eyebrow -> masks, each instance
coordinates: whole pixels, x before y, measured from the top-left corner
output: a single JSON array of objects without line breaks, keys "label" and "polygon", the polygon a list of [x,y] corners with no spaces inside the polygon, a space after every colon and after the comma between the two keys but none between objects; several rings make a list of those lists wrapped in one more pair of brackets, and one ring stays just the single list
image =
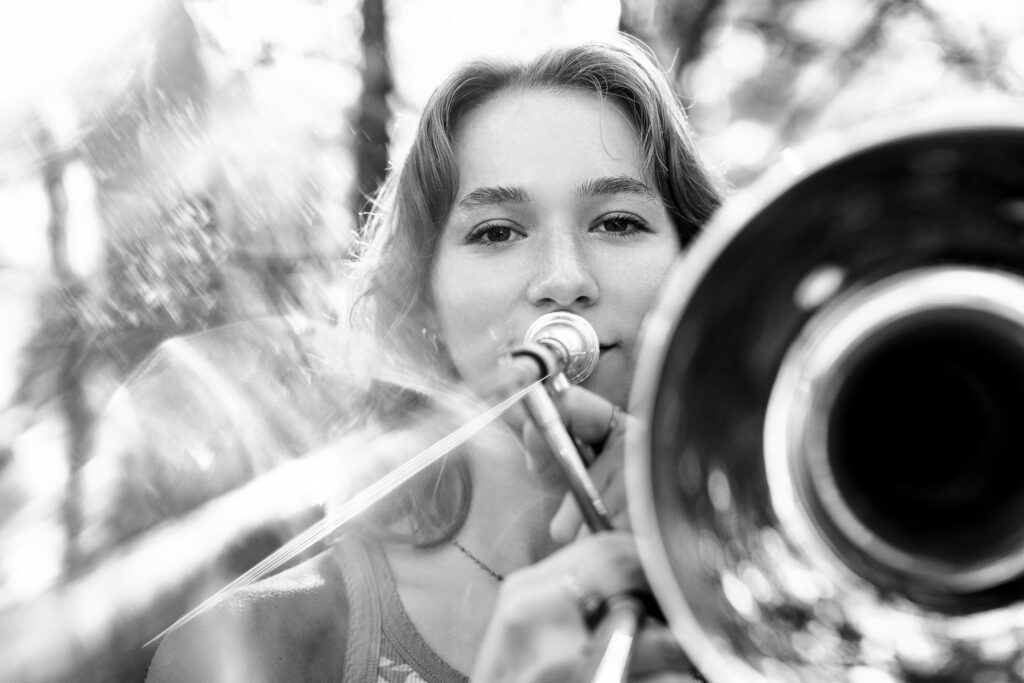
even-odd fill
[{"label": "eyebrow", "polygon": [[517,187],[493,186],[495,187],[479,187],[466,194],[458,203],[459,207],[467,208],[483,206],[490,206],[511,203],[525,204],[529,202],[529,195],[524,189]]},{"label": "eyebrow", "polygon": [[[632,195],[657,201],[657,197],[647,184],[635,178],[623,175],[621,176],[611,176],[589,179],[580,185],[577,192],[582,199],[621,194]],[[507,204],[524,204],[530,201],[529,193],[521,187],[497,186],[478,187],[466,194],[458,203],[459,208],[469,208]]]},{"label": "eyebrow", "polygon": [[603,177],[587,180],[579,189],[580,198],[591,198],[601,196],[622,194],[639,196],[646,199],[658,200],[656,196],[647,184],[633,177],[620,175],[616,176]]}]

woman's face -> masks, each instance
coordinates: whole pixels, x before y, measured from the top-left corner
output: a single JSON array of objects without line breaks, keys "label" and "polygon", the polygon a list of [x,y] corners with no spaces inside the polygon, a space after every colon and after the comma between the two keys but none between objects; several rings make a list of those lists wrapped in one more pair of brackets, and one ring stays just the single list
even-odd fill
[{"label": "woman's face", "polygon": [[599,366],[583,386],[623,405],[632,379],[634,353],[641,321],[654,302],[662,282],[681,246],[667,211],[643,167],[637,136],[619,108],[594,94],[571,91],[509,90],[496,95],[465,117],[455,142],[460,177],[456,201],[443,230],[430,279],[439,327],[457,369],[470,386],[486,394],[483,378],[494,375],[498,360],[508,348],[521,342],[528,327],[538,316],[553,311],[571,311],[587,319],[596,330],[602,347]]}]

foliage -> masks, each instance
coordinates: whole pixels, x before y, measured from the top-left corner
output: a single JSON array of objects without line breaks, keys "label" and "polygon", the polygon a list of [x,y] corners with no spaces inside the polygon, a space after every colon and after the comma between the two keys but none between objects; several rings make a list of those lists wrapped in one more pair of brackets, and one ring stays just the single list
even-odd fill
[{"label": "foliage", "polygon": [[[67,83],[0,128],[0,189],[34,187],[43,220],[15,210],[0,235],[0,255],[32,277],[33,327],[17,330],[16,357],[0,361],[16,368],[18,381],[0,416],[0,509],[12,523],[0,528],[0,609],[55,588],[84,568],[81,537],[104,535],[82,523],[91,501],[83,491],[79,471],[95,456],[95,424],[117,387],[165,340],[269,316],[282,320],[293,314],[337,324],[336,297],[344,294],[338,274],[354,240],[359,212],[396,151],[401,109],[415,111],[421,83],[400,85],[417,64],[436,58],[432,45],[399,46],[390,41],[392,27],[426,10],[414,3],[344,0],[164,0],[138,4],[160,8],[131,38],[124,37]],[[1017,3],[994,3],[1004,11],[988,16],[952,0],[621,0],[620,28],[646,42],[669,70],[709,156],[735,186],[748,185],[787,148],[827,129],[840,129],[896,107],[991,92],[1020,95],[1024,85],[1024,12]],[[289,406],[275,394],[266,414],[313,417],[313,403]],[[211,422],[220,414],[191,399],[178,417]],[[10,254],[39,235],[43,256],[26,265]],[[100,256],[83,266],[81,239],[92,229]],[[546,23],[564,16],[545,2],[529,5]],[[161,411],[187,399],[184,393],[161,395]],[[222,350],[227,365],[244,375],[245,363]],[[138,521],[114,513],[109,531]],[[246,376],[246,395],[253,401],[259,384]],[[181,473],[172,467],[163,473],[165,485]],[[504,27],[484,26],[476,30],[488,37]],[[51,542],[21,543],[26,535]],[[239,431],[268,428],[270,420]]]},{"label": "foliage", "polygon": [[1024,69],[1019,58],[1024,12],[1005,3],[977,3],[972,6],[934,0],[693,0],[623,0],[622,28],[646,41],[670,67],[709,155],[738,187],[755,179],[785,150],[827,130],[843,129],[896,108],[938,106],[956,96],[963,98],[995,92],[1020,96],[1024,90]]}]

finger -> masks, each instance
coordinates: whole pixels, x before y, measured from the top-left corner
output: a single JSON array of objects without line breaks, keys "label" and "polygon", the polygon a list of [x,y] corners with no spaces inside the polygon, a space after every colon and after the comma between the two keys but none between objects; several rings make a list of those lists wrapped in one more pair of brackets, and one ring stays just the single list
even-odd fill
[{"label": "finger", "polygon": [[528,419],[522,427],[522,440],[526,450],[528,470],[533,474],[541,476],[546,479],[551,476],[556,476],[552,473],[557,469],[555,458],[540,431],[532,421]]},{"label": "finger", "polygon": [[[549,534],[552,540],[562,546],[577,537],[584,523],[584,519],[578,503],[572,494],[566,494],[551,520],[549,527]],[[620,477],[616,477],[615,481],[606,486],[595,485],[599,492],[600,499],[610,519],[612,527],[619,530],[629,530],[631,526],[629,520],[626,491]]]},{"label": "finger", "polygon": [[[627,502],[622,468],[623,454],[620,435],[616,435],[605,448],[606,454],[592,465],[588,471],[589,476],[611,518],[613,526],[618,529],[629,529]],[[549,534],[554,541],[561,544],[571,541],[579,532],[584,520],[578,504],[571,495],[566,495],[549,525]]]},{"label": "finger", "polygon": [[626,591],[634,591],[647,584],[631,537],[607,533],[587,539],[572,547],[558,551],[542,562],[511,574],[501,586],[492,627],[507,636],[511,632],[523,630],[532,638],[538,635],[536,629],[550,630],[546,638],[558,638],[563,648],[582,646],[588,632],[596,623],[608,597]]},{"label": "finger", "polygon": [[[528,465],[532,474],[545,473],[553,466],[557,467],[556,459],[545,436],[532,420],[526,420],[523,425],[521,431],[521,437],[528,454]],[[592,451],[588,458],[584,453],[580,452],[584,465],[588,465],[594,459]],[[562,419],[567,431],[571,432],[568,413],[562,413]],[[590,447],[591,443],[577,437],[577,446],[583,445]]]},{"label": "finger", "polygon": [[494,613],[484,636],[475,664],[471,680],[505,683],[527,681],[565,680],[551,677],[567,671],[583,652],[587,641],[587,632],[582,626],[574,604],[563,595],[558,585],[551,582],[535,586],[528,582],[517,583],[515,573],[502,586]]},{"label": "finger", "polygon": [[609,479],[599,484],[595,483],[602,501],[611,518],[615,519],[622,515],[627,510],[627,499],[624,480],[621,469]]},{"label": "finger", "polygon": [[[624,593],[645,594],[650,593],[650,587],[638,553],[635,537],[628,532],[616,531],[600,531],[583,537],[575,543],[552,554],[549,558],[561,557],[559,564],[550,567],[552,573],[574,572],[590,578],[605,598]],[[654,622],[655,626],[661,626],[660,622]]]},{"label": "finger", "polygon": [[[585,530],[583,517],[579,507],[572,495],[566,494],[549,525],[549,534],[552,540],[560,545],[564,545],[579,537],[580,533]],[[628,531],[631,527],[624,490],[618,489],[607,496],[602,495],[602,499],[610,513],[613,529]]]},{"label": "finger", "polygon": [[619,592],[646,588],[647,584],[632,535],[616,531],[608,531],[589,536],[574,544],[555,552],[543,561],[525,568],[515,573],[518,584],[522,581],[535,581],[539,584],[549,583],[568,571],[592,571],[595,587],[606,597]]},{"label": "finger", "polygon": [[616,411],[614,404],[601,396],[580,387],[573,386],[562,392],[560,398],[563,414],[568,428],[577,437],[590,444],[600,444],[605,442],[612,436],[612,432],[618,432],[624,425],[624,411]]},{"label": "finger", "polygon": [[[570,387],[559,394],[558,408],[566,429],[579,441],[590,446],[599,446],[602,452],[622,447],[627,416],[620,408],[598,395],[579,387]],[[554,463],[550,448],[544,436],[531,420],[526,420],[523,425],[521,436],[530,456],[528,464],[532,473],[546,473]]]},{"label": "finger", "polygon": [[583,524],[583,518],[579,507],[572,495],[566,495],[551,521],[549,528],[549,533],[553,541],[561,545],[567,544],[576,538]]},{"label": "finger", "polygon": [[642,590],[646,583],[633,538],[627,534],[607,532],[584,540],[554,553],[543,561],[512,573],[502,584],[494,614],[486,632],[474,668],[472,679],[497,683],[566,680],[578,664],[587,642],[592,638],[585,617],[610,596],[625,591]]}]

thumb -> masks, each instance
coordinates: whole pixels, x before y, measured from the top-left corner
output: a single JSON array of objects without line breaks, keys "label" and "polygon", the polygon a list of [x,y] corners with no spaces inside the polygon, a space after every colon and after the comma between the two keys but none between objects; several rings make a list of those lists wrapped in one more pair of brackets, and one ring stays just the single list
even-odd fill
[{"label": "thumb", "polygon": [[612,432],[624,426],[621,408],[599,395],[577,386],[573,386],[565,390],[560,396],[561,412],[571,433],[588,444],[600,444],[606,442]]}]

